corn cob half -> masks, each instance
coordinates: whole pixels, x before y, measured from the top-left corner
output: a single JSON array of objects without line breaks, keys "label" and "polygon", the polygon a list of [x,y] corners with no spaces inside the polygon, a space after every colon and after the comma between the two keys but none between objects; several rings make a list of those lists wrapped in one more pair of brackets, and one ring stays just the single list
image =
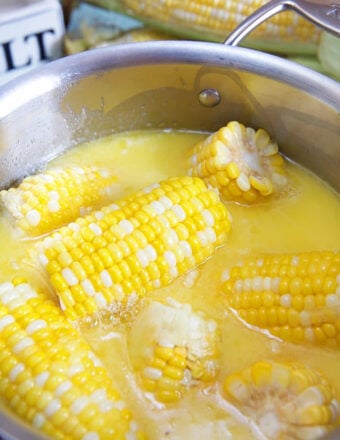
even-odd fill
[{"label": "corn cob half", "polygon": [[[123,11],[151,25],[179,35],[199,39],[206,39],[216,41],[223,41],[231,31],[254,11],[264,4],[266,0],[246,0],[238,1],[212,0],[192,0],[185,2],[178,0],[159,1],[151,0],[91,0],[91,2]],[[320,37],[320,31],[313,25],[295,13],[285,12],[273,17],[268,22],[263,24],[256,29],[249,40],[249,43],[265,50],[290,51],[315,51],[317,43]]]},{"label": "corn cob half", "polygon": [[216,376],[218,369],[218,332],[217,323],[213,320],[207,319],[201,314],[193,312],[189,304],[181,304],[169,298],[167,305],[157,302],[153,302],[146,307],[132,325],[129,348],[133,365],[139,376],[141,385],[145,392],[150,393],[159,401],[163,403],[172,403],[180,399],[186,389],[202,384],[211,382]]},{"label": "corn cob half", "polygon": [[226,275],[227,279],[222,286],[222,290],[231,309],[235,311],[240,318],[252,326],[268,330],[272,334],[282,339],[296,343],[309,343],[334,346],[340,346],[340,253],[320,251],[316,252],[286,255],[269,255],[262,258],[254,258],[247,261],[243,265],[232,267]]},{"label": "corn cob half", "polygon": [[223,243],[230,228],[231,219],[225,207],[220,201],[216,193],[207,189],[203,181],[199,178],[184,177],[170,179],[143,190],[136,194],[62,228],[58,232],[44,240],[38,247],[39,259],[53,286],[67,315],[72,319],[86,316],[106,307],[112,302],[131,303],[151,290],[168,284],[177,277],[201,263],[212,254],[215,248]]},{"label": "corn cob half", "polygon": [[286,185],[287,181],[284,169],[284,160],[278,151],[278,145],[271,140],[267,132],[262,129],[256,131],[237,122],[233,121],[194,146],[189,153],[188,175],[201,177],[207,184],[219,190],[222,198],[247,203],[252,203],[272,194],[274,190],[278,190]]},{"label": "corn cob half", "polygon": [[80,334],[66,319],[56,304],[37,292],[26,283],[15,285],[8,282],[0,285],[0,394],[5,403],[20,417],[33,426],[55,439],[94,440],[113,438],[119,440],[143,438],[124,403],[121,399],[105,369]]},{"label": "corn cob half", "polygon": [[31,176],[25,178],[18,187],[0,192],[0,200],[4,206],[14,218],[17,226],[23,232],[32,236],[41,235],[52,231],[74,220],[85,213],[87,209],[101,202],[105,201],[109,194],[110,186],[116,181],[115,177],[109,174],[106,170],[102,170],[95,167],[71,167],[63,169],[55,169]]},{"label": "corn cob half", "polygon": [[323,437],[333,426],[339,416],[340,411],[339,402],[335,399],[333,389],[325,378],[310,368],[301,364],[269,361],[260,361],[241,371],[228,375],[223,384],[223,389],[225,396],[239,407],[249,417],[255,420],[263,434],[270,440],[314,440]]}]

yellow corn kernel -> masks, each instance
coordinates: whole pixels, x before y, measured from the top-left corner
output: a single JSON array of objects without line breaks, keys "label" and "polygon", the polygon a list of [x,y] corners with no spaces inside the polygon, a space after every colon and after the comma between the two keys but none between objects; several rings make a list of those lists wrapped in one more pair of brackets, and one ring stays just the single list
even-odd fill
[{"label": "yellow corn kernel", "polygon": [[339,415],[339,405],[334,396],[334,391],[325,378],[315,371],[302,364],[268,361],[264,360],[256,363],[245,369],[227,376],[223,384],[223,391],[226,398],[238,406],[243,413],[254,420],[264,435],[269,438],[282,438],[313,439],[329,431],[334,425]]},{"label": "yellow corn kernel", "polygon": [[174,366],[168,365],[164,370],[164,376],[168,377],[174,380],[182,380],[184,375],[183,370],[182,370],[179,368]]},{"label": "yellow corn kernel", "polygon": [[157,390],[156,395],[157,399],[161,402],[166,403],[172,403],[179,400],[181,396],[180,392],[178,390],[174,389],[169,389],[171,390],[165,389],[160,389],[162,390]]},{"label": "yellow corn kernel", "polygon": [[[233,121],[193,147],[189,154],[188,175],[198,176],[211,186],[218,189],[222,197],[227,200],[233,200],[249,204],[264,198],[281,189],[286,183],[283,161],[275,165],[271,158],[279,155],[277,145],[271,141],[268,134],[262,129],[256,131],[237,122]],[[274,146],[276,148],[268,148]]]},{"label": "yellow corn kernel", "polygon": [[0,200],[14,219],[17,226],[23,233],[33,236],[41,235],[54,230],[78,218],[84,210],[105,202],[109,196],[111,186],[117,179],[106,171],[91,167],[84,168],[73,167],[69,168],[51,170],[25,178],[19,186],[0,193]]},{"label": "yellow corn kernel", "polygon": [[[226,170],[229,178],[234,180],[240,175],[240,171],[238,166],[236,163],[232,162],[231,162],[226,166]],[[213,169],[209,172],[213,172],[214,171],[214,167],[211,168]],[[223,165],[220,165],[221,169],[223,169],[222,166]]]},{"label": "yellow corn kernel", "polygon": [[[77,329],[70,324],[56,305],[45,296],[38,293],[26,283],[2,283],[0,287],[0,343],[1,349],[0,386],[3,403],[8,406],[23,419],[52,438],[61,439],[80,439],[92,431],[93,438],[101,439],[114,438],[125,440],[136,428],[129,412],[123,405],[118,392],[114,389],[111,379]],[[6,332],[10,326],[15,330],[15,334]]]},{"label": "yellow corn kernel", "polygon": [[[106,307],[114,301],[127,301],[130,294],[141,297],[154,288],[166,285],[183,273],[201,263],[213,253],[215,248],[223,243],[230,229],[231,218],[227,210],[218,198],[199,178],[183,177],[167,180],[120,201],[113,208],[105,207],[100,211],[79,219],[72,224],[62,228],[37,245],[38,259],[42,264],[68,316],[73,320],[76,315],[80,318]],[[197,197],[205,201],[203,209],[197,209]],[[188,237],[179,236],[176,231],[188,231]],[[72,249],[66,252],[66,245],[72,240]],[[104,234],[110,230],[110,240]],[[83,252],[88,246],[93,252]],[[124,212],[130,212],[129,217],[125,216]],[[170,194],[176,202],[171,201]]]},{"label": "yellow corn kernel", "polygon": [[[229,307],[239,313],[240,317],[255,327],[266,329],[282,339],[296,343],[310,343],[322,345],[339,346],[339,329],[336,324],[339,319],[340,265],[338,252],[319,251],[315,252],[286,255],[271,255],[249,259],[241,266],[229,268],[229,279],[224,282],[221,289]],[[329,287],[324,290],[325,285]]]},{"label": "yellow corn kernel", "polygon": [[168,347],[159,345],[155,347],[154,353],[155,357],[160,359],[164,361],[168,361],[172,358],[174,351],[175,350],[171,347]]},{"label": "yellow corn kernel", "polygon": [[266,362],[259,362],[255,364],[254,364],[251,369],[251,373],[253,382],[256,387],[266,387],[270,381],[271,379],[272,370],[272,366],[270,363]]}]

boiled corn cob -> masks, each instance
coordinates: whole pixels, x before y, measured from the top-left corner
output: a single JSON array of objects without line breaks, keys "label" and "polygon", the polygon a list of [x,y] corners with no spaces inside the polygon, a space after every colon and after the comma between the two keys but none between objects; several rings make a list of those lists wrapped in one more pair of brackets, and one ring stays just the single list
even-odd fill
[{"label": "boiled corn cob", "polygon": [[[122,11],[151,25],[172,32],[177,35],[203,40],[223,41],[236,26],[257,9],[264,4],[267,0],[247,0],[226,2],[225,0],[192,0],[185,2],[178,0],[160,1],[148,0],[90,0],[92,3]],[[281,52],[315,52],[320,35],[320,31],[313,25],[293,12],[285,12],[271,18],[271,20],[258,27],[247,40],[248,44],[267,50],[275,50]]]},{"label": "boiled corn cob", "polygon": [[306,342],[325,345],[340,346],[340,254],[336,252],[319,251],[306,253],[286,255],[272,255],[251,259],[242,265],[233,267],[225,274],[226,281],[223,283],[222,290],[227,299],[229,307],[236,312],[241,319],[252,326],[268,330],[272,334],[284,340],[300,343]]},{"label": "boiled corn cob", "polygon": [[201,263],[212,254],[215,248],[223,243],[230,228],[231,219],[228,212],[215,193],[207,189],[203,181],[199,178],[183,177],[169,179],[145,189],[134,195],[68,225],[38,245],[38,257],[46,272],[60,300],[62,307],[71,319],[87,316],[116,302],[130,304],[149,291],[168,284],[181,274]]},{"label": "boiled corn cob", "polygon": [[206,319],[200,314],[193,312],[189,304],[182,304],[170,299],[166,305],[154,301],[142,311],[132,327],[129,346],[132,362],[140,377],[142,387],[147,393],[151,393],[158,401],[165,403],[176,402],[188,388],[202,384],[211,382],[217,374],[218,368],[218,332],[217,323],[213,320]]},{"label": "boiled corn cob", "polygon": [[249,417],[255,420],[263,434],[270,440],[314,440],[320,438],[332,428],[340,412],[339,402],[335,399],[333,389],[325,378],[307,366],[295,363],[267,361],[260,361],[239,372],[231,374],[224,380],[223,389],[225,395]]},{"label": "boiled corn cob", "polygon": [[218,189],[222,197],[227,200],[233,200],[248,203],[252,203],[273,193],[273,191],[283,187],[287,182],[284,169],[284,160],[279,153],[277,144],[271,140],[267,132],[262,129],[256,131],[237,122],[233,121],[194,146],[189,153],[189,160],[188,175],[201,177],[209,185]]},{"label": "boiled corn cob", "polygon": [[30,285],[23,283],[17,285],[7,282],[0,285],[0,397],[17,415],[36,428],[42,431],[52,438],[58,439],[105,440],[112,438],[119,440],[143,438],[124,403],[121,399],[105,369],[80,334],[66,319],[57,305],[45,296],[36,292]]},{"label": "boiled corn cob", "polygon": [[4,206],[14,218],[19,229],[29,235],[36,236],[49,232],[76,219],[90,207],[106,200],[109,194],[111,185],[116,181],[115,177],[109,174],[106,170],[102,170],[95,167],[71,167],[69,168],[51,170],[25,178],[19,186],[0,193],[0,200]]}]

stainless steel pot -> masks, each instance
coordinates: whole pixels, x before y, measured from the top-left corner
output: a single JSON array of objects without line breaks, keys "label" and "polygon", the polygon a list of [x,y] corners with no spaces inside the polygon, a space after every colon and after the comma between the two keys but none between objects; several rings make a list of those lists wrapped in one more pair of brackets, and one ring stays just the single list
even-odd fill
[{"label": "stainless steel pot", "polygon": [[[143,43],[110,47],[79,54],[56,61],[0,88],[0,186],[5,187],[74,145],[116,132],[134,129],[169,128],[196,130],[215,130],[230,120],[238,120],[249,126],[266,128],[277,139],[283,153],[314,172],[339,192],[340,184],[340,84],[306,68],[280,58],[251,50],[210,43],[176,41]],[[0,410],[0,434],[6,439],[30,440],[44,438],[4,410]],[[333,438],[340,438],[340,431],[336,431]]]}]

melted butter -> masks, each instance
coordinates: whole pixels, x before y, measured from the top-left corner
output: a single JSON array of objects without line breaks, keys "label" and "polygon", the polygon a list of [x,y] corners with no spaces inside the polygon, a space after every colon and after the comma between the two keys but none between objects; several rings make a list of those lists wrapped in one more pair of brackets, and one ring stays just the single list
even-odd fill
[{"label": "melted butter", "polygon": [[[179,402],[165,407],[146,397],[138,386],[129,355],[136,341],[132,340],[128,325],[112,323],[108,315],[81,327],[83,333],[104,363],[120,389],[124,397],[151,439],[183,440],[201,438],[247,440],[263,438],[254,425],[233,407],[221,398],[220,387],[226,374],[236,371],[262,359],[271,359],[284,361],[295,360],[307,364],[321,372],[333,384],[338,400],[340,396],[339,355],[334,350],[305,346],[298,346],[277,340],[244,325],[227,310],[219,293],[220,280],[226,268],[245,255],[273,252],[298,252],[323,249],[332,250],[340,248],[340,230],[338,226],[340,215],[340,198],[316,177],[292,163],[287,163],[292,189],[285,197],[249,207],[228,203],[228,208],[233,218],[233,227],[226,245],[218,249],[214,256],[199,267],[193,277],[194,282],[189,284],[187,276],[179,278],[169,286],[152,292],[149,298],[164,302],[169,296],[182,303],[190,303],[194,311],[204,311],[206,317],[214,319],[219,324],[221,339],[221,369],[215,384],[205,387],[191,388]],[[162,179],[185,174],[185,155],[187,150],[206,135],[194,133],[174,132],[135,132],[110,137],[77,147],[50,163],[49,168],[67,165],[95,165],[109,169],[118,177],[114,197],[121,197]],[[0,281],[7,280],[22,274],[24,266],[20,262],[33,242],[18,239],[5,216],[0,216]],[[34,272],[28,276],[39,278],[39,274]]]}]

